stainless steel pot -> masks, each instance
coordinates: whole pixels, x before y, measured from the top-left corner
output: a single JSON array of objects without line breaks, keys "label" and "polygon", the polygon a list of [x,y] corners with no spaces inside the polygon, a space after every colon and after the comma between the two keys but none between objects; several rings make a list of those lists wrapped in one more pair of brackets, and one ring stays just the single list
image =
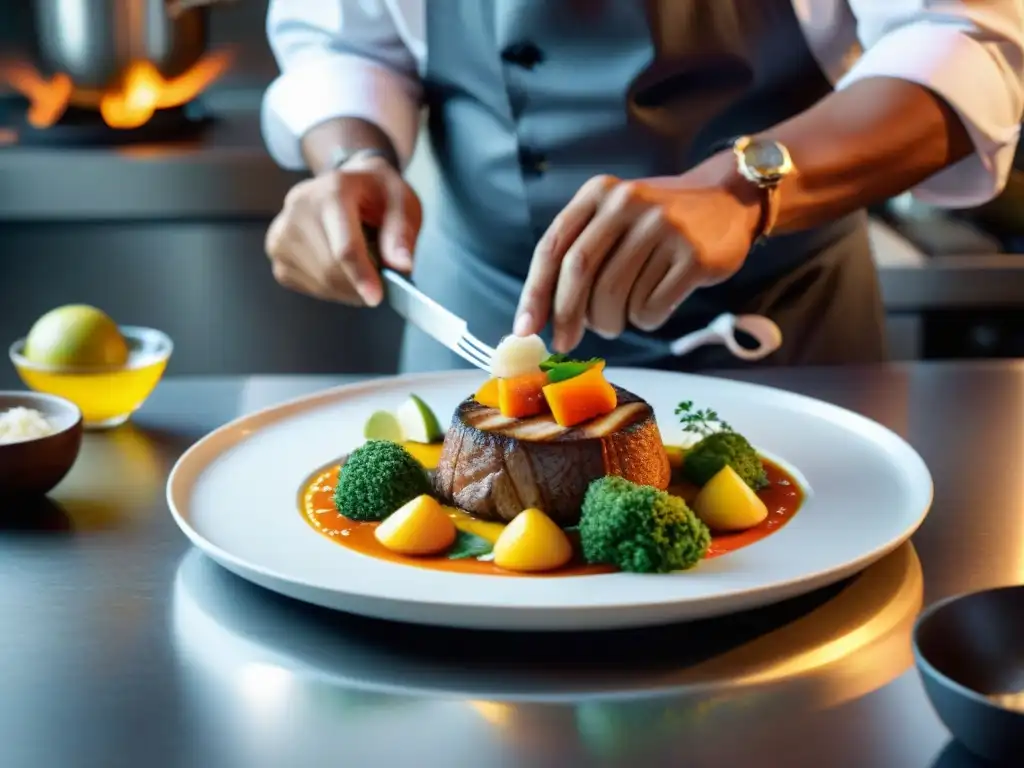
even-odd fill
[{"label": "stainless steel pot", "polygon": [[207,47],[207,8],[191,7],[173,15],[169,14],[164,0],[34,0],[40,62],[46,70],[68,74],[77,88],[99,90],[113,86],[132,62],[149,61],[167,78],[183,74],[201,58]]}]

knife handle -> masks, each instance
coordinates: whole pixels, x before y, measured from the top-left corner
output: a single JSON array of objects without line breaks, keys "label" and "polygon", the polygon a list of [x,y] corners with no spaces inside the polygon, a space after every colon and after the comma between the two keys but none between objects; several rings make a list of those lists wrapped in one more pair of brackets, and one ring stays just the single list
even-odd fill
[{"label": "knife handle", "polygon": [[382,282],[386,294],[388,281],[399,280],[412,286],[411,277],[384,266],[380,253],[379,240],[379,229],[365,224],[362,228],[368,254],[382,278]]},{"label": "knife handle", "polygon": [[379,238],[379,229],[365,224],[363,224],[362,229],[364,238],[367,248],[367,252],[378,271],[382,269],[383,263],[380,255]]}]

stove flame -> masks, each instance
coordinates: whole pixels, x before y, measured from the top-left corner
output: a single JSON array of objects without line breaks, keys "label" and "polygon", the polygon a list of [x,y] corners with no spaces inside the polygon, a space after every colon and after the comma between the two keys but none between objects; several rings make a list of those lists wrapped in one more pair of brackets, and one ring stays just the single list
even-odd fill
[{"label": "stove flame", "polygon": [[36,128],[44,128],[52,126],[63,116],[71,100],[73,91],[73,83],[67,75],[59,73],[47,80],[31,66],[22,62],[13,62],[0,65],[0,76],[13,88],[24,96],[30,102],[26,117],[30,125]]},{"label": "stove flame", "polygon": [[209,54],[181,76],[167,80],[150,62],[139,62],[131,66],[126,73],[121,88],[104,94],[99,105],[101,116],[110,127],[118,129],[136,128],[148,122],[157,110],[181,106],[193,100],[224,73],[230,64],[231,57],[225,52]]},{"label": "stove flame", "polygon": [[77,90],[68,74],[58,73],[47,79],[30,65],[23,62],[0,64],[0,76],[29,101],[27,120],[32,127],[42,130],[58,123],[70,105],[97,109],[105,123],[113,129],[128,130],[143,126],[160,110],[182,106],[193,100],[224,74],[233,60],[230,51],[210,52],[181,76],[166,79],[152,63],[143,60],[129,65],[116,87],[100,93]]}]

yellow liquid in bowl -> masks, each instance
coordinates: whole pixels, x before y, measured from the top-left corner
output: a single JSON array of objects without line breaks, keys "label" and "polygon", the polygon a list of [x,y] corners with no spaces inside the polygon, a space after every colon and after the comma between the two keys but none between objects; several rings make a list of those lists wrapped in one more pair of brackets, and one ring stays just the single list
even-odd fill
[{"label": "yellow liquid in bowl", "polygon": [[144,403],[162,377],[168,361],[161,360],[139,368],[97,373],[71,373],[51,372],[17,366],[20,377],[27,386],[34,390],[63,397],[73,402],[81,409],[86,427],[96,427],[115,426],[123,422]]},{"label": "yellow liquid in bowl", "polygon": [[11,348],[11,359],[23,382],[32,390],[62,397],[76,404],[83,413],[84,427],[94,429],[110,428],[124,423],[147,399],[161,379],[173,349],[172,341],[164,334],[156,330],[122,325],[120,329],[131,350],[125,367],[114,367],[96,370],[51,367],[30,362],[23,357],[24,340],[16,341]]}]

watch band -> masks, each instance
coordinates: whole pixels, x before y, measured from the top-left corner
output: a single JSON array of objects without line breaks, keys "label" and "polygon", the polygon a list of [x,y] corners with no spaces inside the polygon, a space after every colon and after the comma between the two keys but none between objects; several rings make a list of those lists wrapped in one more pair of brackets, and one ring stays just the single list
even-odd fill
[{"label": "watch band", "polygon": [[379,157],[395,167],[398,167],[397,159],[392,152],[378,148],[362,148],[350,149],[339,147],[333,151],[327,170],[331,171],[335,171],[339,170],[353,160],[357,158],[364,158]]},{"label": "watch band", "polygon": [[761,244],[771,236],[777,221],[780,208],[780,191],[777,184],[773,185],[761,186],[764,202],[762,208],[762,215],[757,234],[754,244]]},{"label": "watch band", "polygon": [[781,151],[783,160],[774,173],[767,173],[758,167],[749,165],[746,153],[755,140],[750,137],[739,137],[733,141],[732,148],[738,170],[741,176],[759,189],[762,196],[761,216],[755,236],[754,245],[763,244],[771,235],[776,225],[781,207],[780,200],[781,196],[779,185],[792,169],[792,165],[788,151],[783,145],[776,143],[776,148]]},{"label": "watch band", "polygon": [[706,157],[709,158],[722,152],[734,150],[736,143],[743,137],[740,135],[735,135],[720,140],[713,143],[707,153]]},{"label": "watch band", "polygon": [[[762,198],[761,215],[759,220],[753,245],[758,246],[764,243],[770,235],[777,220],[780,206],[778,191],[775,186],[750,183],[759,189]],[[708,158],[721,153],[728,152],[734,156],[738,171],[742,160],[737,149],[739,144],[745,137],[741,135],[734,135],[712,143],[707,153]]]}]

